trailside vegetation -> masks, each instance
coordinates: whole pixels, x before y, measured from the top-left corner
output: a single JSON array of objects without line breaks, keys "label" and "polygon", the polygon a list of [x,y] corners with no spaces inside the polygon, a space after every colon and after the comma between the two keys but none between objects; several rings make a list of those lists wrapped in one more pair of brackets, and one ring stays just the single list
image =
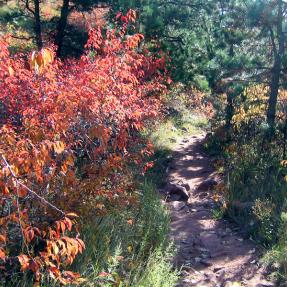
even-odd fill
[{"label": "trailside vegetation", "polygon": [[[216,216],[227,216],[243,226],[253,238],[266,248],[265,261],[278,278],[287,281],[286,237],[287,189],[287,164],[286,157],[287,123],[286,71],[287,67],[286,44],[287,3],[282,0],[165,0],[151,0],[133,1],[119,0],[95,1],[27,1],[0,2],[0,28],[3,33],[0,42],[0,223],[0,256],[1,280],[4,285],[13,278],[28,278],[36,283],[53,280],[59,284],[85,283],[83,277],[93,278],[91,282],[108,286],[122,286],[123,282],[132,286],[165,286],[154,270],[171,276],[167,286],[172,286],[177,274],[169,266],[168,255],[159,244],[167,233],[164,211],[154,227],[145,210],[148,200],[144,193],[151,194],[149,184],[143,185],[143,177],[161,185],[171,147],[181,135],[198,124],[209,128],[205,144],[206,150],[217,159],[215,165],[222,180],[214,189],[214,200],[218,203]],[[91,242],[101,246],[89,231],[93,223],[100,238],[108,236],[107,228],[111,228],[111,239],[106,239],[98,258]],[[210,123],[189,113],[194,107],[203,110]],[[73,263],[81,261],[90,269],[78,270]],[[162,230],[155,240],[151,235],[158,227]],[[194,98],[191,106],[183,103],[189,96]],[[148,238],[142,247],[137,243],[144,240],[145,232]],[[118,223],[125,232],[113,227]],[[126,239],[126,232],[130,232],[132,238]],[[82,253],[93,254],[87,259]],[[154,207],[149,214],[157,214]],[[122,217],[116,218],[122,211]],[[155,151],[152,141],[156,143]]]},{"label": "trailside vegetation", "polygon": [[[63,284],[82,282],[80,274],[70,271],[68,267],[85,248],[79,224],[79,217],[89,220],[96,214],[105,214],[107,206],[123,208],[137,201],[134,183],[129,175],[127,166],[134,162],[143,173],[147,168],[141,159],[146,155],[152,153],[152,146],[148,143],[140,142],[139,132],[146,124],[159,115],[161,104],[161,95],[165,88],[165,58],[159,54],[155,55],[144,46],[138,48],[144,36],[140,34],[127,35],[127,31],[135,21],[135,13],[131,10],[126,14],[118,17],[117,25],[113,28],[104,30],[97,28],[90,30],[85,54],[79,59],[70,59],[64,62],[54,57],[53,48],[45,48],[28,56],[30,64],[23,54],[10,55],[8,49],[9,38],[1,39],[0,66],[1,104],[0,155],[1,174],[0,178],[1,192],[1,209],[0,250],[1,282],[5,285],[15,276],[31,276],[35,282],[40,282],[45,275]],[[141,143],[141,149],[133,148]]]}]

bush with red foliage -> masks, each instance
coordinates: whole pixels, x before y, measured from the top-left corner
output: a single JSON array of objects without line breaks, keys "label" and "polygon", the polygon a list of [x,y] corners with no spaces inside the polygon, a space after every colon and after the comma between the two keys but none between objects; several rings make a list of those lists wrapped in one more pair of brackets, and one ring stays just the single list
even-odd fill
[{"label": "bush with red foliage", "polygon": [[[132,147],[140,141],[138,133],[152,119],[158,116],[161,105],[160,96],[164,90],[164,58],[151,53],[141,44],[143,36],[139,34],[126,35],[135,19],[135,13],[130,11],[126,16],[120,15],[118,20],[122,24],[112,30],[90,29],[86,52],[80,59],[70,59],[64,62],[53,58],[51,50],[45,49],[31,56],[30,70],[23,55],[9,56],[7,41],[0,41],[0,159],[0,224],[0,281],[4,282],[20,270],[32,274],[38,283],[45,274],[63,284],[81,282],[80,275],[66,270],[78,254],[83,252],[84,243],[79,237],[79,231],[76,222],[78,215],[88,216],[104,209],[106,204],[127,204],[134,200],[132,192],[133,184],[126,171],[126,165],[132,161],[140,165],[142,156],[150,154],[152,147],[148,144],[141,152]],[[148,168],[142,164],[143,171]]]}]

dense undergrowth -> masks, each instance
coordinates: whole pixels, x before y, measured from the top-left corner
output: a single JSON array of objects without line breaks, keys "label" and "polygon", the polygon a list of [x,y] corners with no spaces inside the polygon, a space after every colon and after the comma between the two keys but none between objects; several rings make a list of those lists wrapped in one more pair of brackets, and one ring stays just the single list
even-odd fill
[{"label": "dense undergrowth", "polygon": [[[137,205],[125,209],[115,210],[108,215],[97,218],[88,224],[83,231],[83,238],[87,245],[87,250],[74,264],[76,270],[88,279],[84,286],[98,286],[172,287],[178,281],[178,271],[173,269],[171,262],[176,251],[168,238],[170,219],[166,209],[162,204],[156,189],[164,184],[167,176],[167,167],[171,159],[173,149],[182,137],[201,132],[208,127],[207,118],[199,108],[195,109],[194,102],[199,92],[193,90],[185,91],[182,86],[171,91],[170,97],[166,97],[165,104],[166,108],[162,119],[146,128],[142,133],[142,137],[150,141],[154,147],[154,152],[149,159],[154,165],[142,176],[132,165],[134,179],[140,183],[138,192],[140,200]],[[175,106],[173,100],[177,100]]]},{"label": "dense undergrowth", "polygon": [[[173,149],[183,137],[201,132],[208,127],[207,118],[200,109],[194,109],[194,97],[198,96],[196,91],[190,90],[188,94],[183,88],[171,90],[170,98],[166,97],[165,104],[166,108],[162,119],[146,128],[142,133],[142,137],[152,143],[154,147],[154,152],[148,160],[154,164],[143,176],[131,166],[135,180],[140,184],[138,189],[139,201],[137,205],[119,210],[110,210],[110,214],[99,217],[84,225],[83,238],[87,245],[86,251],[74,264],[74,270],[81,273],[87,280],[82,286],[99,286],[168,287],[174,286],[178,279],[178,271],[172,267],[172,258],[176,251],[168,238],[170,220],[167,210],[161,201],[156,189],[166,183],[167,169],[172,156]],[[176,98],[177,104],[173,104]]]},{"label": "dense undergrowth", "polygon": [[164,286],[168,287],[173,286],[177,279],[177,272],[172,270],[171,259],[170,257],[173,252],[172,247],[167,240],[169,228],[169,217],[157,194],[154,186],[149,183],[144,183],[141,187],[140,201],[138,206],[95,219],[91,224],[85,226],[84,235],[85,240],[89,246],[84,254],[74,266],[80,266],[80,270],[84,277],[88,279],[86,286],[140,286],[144,287],[153,286]]},{"label": "dense undergrowth", "polygon": [[110,29],[91,28],[85,52],[81,58],[64,61],[54,58],[53,46],[28,55],[19,54],[11,55],[11,37],[3,38],[0,43],[2,49],[0,53],[1,63],[0,80],[1,88],[0,149],[2,174],[0,178],[1,192],[0,265],[2,271],[0,279],[3,286],[51,286],[80,284],[84,286],[97,286],[172,287],[177,279],[177,271],[172,269],[171,258],[174,251],[172,244],[168,242],[169,218],[156,192],[156,187],[164,182],[167,164],[173,147],[181,137],[198,131],[207,124],[205,117],[199,114],[190,114],[190,110],[202,105],[202,94],[195,90],[185,91],[183,87],[177,87],[166,96],[166,86],[171,82],[166,73],[166,56],[156,49],[157,53],[152,52],[142,42],[143,34],[129,34],[134,28],[136,13],[131,10],[125,15],[120,13]]},{"label": "dense undergrowth", "polygon": [[[138,48],[144,36],[140,34],[125,35],[135,21],[135,11],[129,11],[127,15],[121,15],[113,28],[104,30],[99,28],[90,30],[85,54],[79,59],[70,59],[65,62],[54,58],[52,48],[30,54],[30,68],[23,54],[9,55],[9,37],[1,40],[0,65],[1,104],[0,131],[0,164],[2,172],[0,176],[1,198],[0,252],[1,280],[2,285],[10,284],[23,286],[35,283],[39,285],[48,280],[48,286],[54,281],[58,284],[80,284],[87,281],[78,272],[67,270],[77,257],[90,247],[81,238],[85,236],[89,244],[93,242],[89,235],[81,230],[102,229],[101,220],[93,222],[94,218],[103,218],[113,237],[112,225],[121,225],[125,214],[128,225],[136,228],[130,230],[131,241],[126,250],[139,259],[130,263],[129,268],[133,270],[132,264],[137,265],[138,275],[132,275],[130,281],[141,281],[143,286],[150,280],[158,280],[148,268],[162,256],[162,269],[170,271],[163,248],[167,227],[164,210],[154,208],[160,202],[151,196],[152,188],[147,185],[141,188],[130,169],[135,165],[137,175],[143,174],[151,165],[148,159],[153,152],[152,144],[139,133],[160,117],[162,102],[161,98],[165,90],[165,60],[163,55],[151,53],[146,47]],[[123,239],[119,228],[115,233],[118,247],[104,258],[108,265],[111,256],[120,256],[112,252],[119,252]],[[95,270],[107,267],[95,263]],[[141,269],[150,272],[150,276],[141,274]],[[154,216],[158,229],[150,223]],[[149,206],[145,205],[141,198],[149,202]],[[144,228],[151,228],[153,235]],[[128,218],[129,212],[133,218]]]},{"label": "dense undergrowth", "polygon": [[[171,261],[174,250],[172,243],[167,240],[170,220],[166,209],[162,204],[153,184],[146,182],[139,187],[139,201],[137,205],[119,210],[109,210],[109,214],[93,217],[88,223],[83,223],[82,237],[87,247],[84,253],[76,259],[72,266],[72,270],[81,274],[84,279],[80,286],[120,286],[147,287],[151,286],[158,287],[172,287],[178,279],[178,275],[177,271],[173,269]],[[33,286],[33,283],[27,278],[21,280],[12,278],[7,286]],[[61,286],[50,278],[44,278],[40,286]]]},{"label": "dense undergrowth", "polygon": [[[144,1],[101,1],[103,9],[96,7],[97,1],[26,1],[0,2],[0,34],[9,34],[0,40],[0,269],[0,281],[3,286],[50,286],[62,284],[81,284],[85,286],[140,287],[172,287],[177,279],[177,271],[172,269],[170,258],[174,251],[167,239],[169,220],[155,189],[164,185],[173,148],[181,138],[207,128],[211,131],[205,143],[207,151],[217,158],[216,167],[223,180],[214,191],[214,198],[219,204],[214,213],[215,217],[227,215],[245,228],[253,239],[261,243],[266,249],[265,262],[279,279],[287,281],[287,171],[286,150],[287,130],[285,90],[286,86],[285,19],[286,3],[282,1],[196,1],[191,5],[187,0],[170,1],[163,6],[160,0]],[[199,91],[171,81],[167,74],[168,69],[174,80],[192,83],[211,95],[206,96]],[[53,57],[56,51],[58,56],[67,57],[65,61]]]},{"label": "dense undergrowth", "polygon": [[[285,134],[286,124],[283,112],[279,111],[275,130],[271,130],[267,124],[264,115],[266,107],[266,93],[259,87],[260,93],[254,94],[247,89],[245,93],[248,106],[244,103],[238,103],[235,107],[230,130],[223,126],[220,117],[220,112],[213,120],[213,131],[208,137],[205,144],[207,151],[217,158],[216,165],[218,172],[222,175],[223,181],[216,187],[214,198],[219,202],[220,210],[215,211],[217,216],[227,215],[243,226],[253,240],[261,243],[265,248],[266,254],[263,260],[269,267],[273,275],[285,280],[287,275],[286,271],[286,250],[287,246],[286,233],[287,190],[286,175],[286,145]],[[283,94],[281,99],[285,100]]]}]

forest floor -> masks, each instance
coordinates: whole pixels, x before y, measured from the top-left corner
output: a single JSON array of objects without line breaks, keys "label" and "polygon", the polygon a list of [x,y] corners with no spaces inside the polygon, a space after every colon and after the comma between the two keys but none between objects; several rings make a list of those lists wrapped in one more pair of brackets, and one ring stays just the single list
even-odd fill
[{"label": "forest floor", "polygon": [[203,152],[203,141],[206,135],[202,133],[197,135],[186,137],[175,147],[171,163],[169,167],[168,183],[163,192],[171,194],[168,186],[173,184],[185,186],[188,191],[189,198],[184,200],[177,194],[172,194],[166,202],[170,210],[171,218],[171,237],[174,241],[177,249],[177,254],[174,259],[175,265],[181,269],[180,281],[176,287],[196,286],[201,287],[227,287],[246,286],[250,287],[277,286],[266,278],[266,271],[260,262],[261,248],[248,238],[247,233],[238,226],[227,219],[215,216],[216,204],[213,198],[213,188],[220,180],[213,167],[212,160]]}]

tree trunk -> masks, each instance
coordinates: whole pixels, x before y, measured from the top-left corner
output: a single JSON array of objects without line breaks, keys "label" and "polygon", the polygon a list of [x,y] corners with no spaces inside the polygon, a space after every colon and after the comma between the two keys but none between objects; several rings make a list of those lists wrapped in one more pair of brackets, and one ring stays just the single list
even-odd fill
[{"label": "tree trunk", "polygon": [[287,118],[286,116],[284,125],[284,129],[283,136],[284,134],[283,141],[283,159],[287,158],[286,157],[286,150],[287,134]]},{"label": "tree trunk", "polygon": [[234,112],[233,101],[233,97],[229,90],[228,92],[227,90],[227,103],[225,111],[226,115],[225,116],[225,120],[226,124],[225,125],[228,132],[231,130],[232,124],[232,120]]},{"label": "tree trunk", "polygon": [[277,55],[272,71],[272,76],[270,86],[270,91],[268,103],[267,117],[267,121],[270,126],[273,127],[275,122],[276,110],[277,101],[278,95],[280,76],[281,64],[281,59]]},{"label": "tree trunk", "polygon": [[[232,119],[234,114],[233,97],[232,92],[233,94],[233,89],[229,86],[226,91],[227,97],[227,104],[225,112],[225,125],[227,132],[228,135],[230,135],[232,126]],[[229,52],[229,57],[233,58],[234,56],[234,44],[232,43],[230,43]]]},{"label": "tree trunk", "polygon": [[41,27],[40,9],[40,7],[39,0],[34,0],[34,17],[35,21],[34,28],[36,39],[36,43],[38,50],[41,50],[43,46],[42,36]]},{"label": "tree trunk", "polygon": [[269,84],[270,90],[267,114],[267,121],[269,125],[273,128],[275,123],[277,101],[280,82],[280,75],[282,63],[282,59],[284,54],[284,41],[285,43],[283,28],[282,30],[283,22],[283,5],[282,0],[280,0],[276,3],[278,3],[278,8],[277,27],[278,47],[278,51],[274,51],[274,64],[272,70],[272,75],[270,85]]},{"label": "tree trunk", "polygon": [[60,19],[58,23],[57,32],[55,39],[55,42],[58,47],[57,50],[57,56],[61,56],[62,53],[63,41],[65,33],[66,26],[67,24],[67,20],[69,12],[69,0],[63,0],[63,5],[61,9],[61,14]]}]

